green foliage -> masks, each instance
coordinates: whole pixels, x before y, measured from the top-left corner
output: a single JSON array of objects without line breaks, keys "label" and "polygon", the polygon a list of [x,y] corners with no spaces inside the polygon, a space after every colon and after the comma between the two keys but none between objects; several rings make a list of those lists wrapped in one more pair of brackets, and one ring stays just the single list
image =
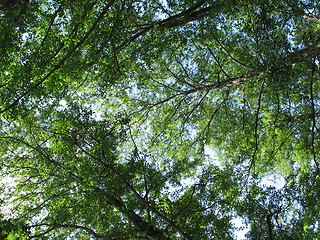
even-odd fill
[{"label": "green foliage", "polygon": [[[183,0],[107,1],[20,0],[16,1],[0,1],[0,122],[0,159],[3,207],[0,224],[2,239],[237,239],[238,226],[234,224],[234,219],[242,219],[247,230],[246,239],[319,239],[320,186],[319,137],[320,76],[319,1],[274,1],[258,0],[230,1],[187,1]],[[265,184],[272,176],[280,180],[273,186]]]},{"label": "green foliage", "polygon": [[[7,220],[5,220],[1,219],[0,224],[0,239],[4,239],[9,240],[17,239],[26,240],[30,232],[29,232],[28,228],[24,223],[13,219]],[[3,218],[3,216],[0,217]]]}]

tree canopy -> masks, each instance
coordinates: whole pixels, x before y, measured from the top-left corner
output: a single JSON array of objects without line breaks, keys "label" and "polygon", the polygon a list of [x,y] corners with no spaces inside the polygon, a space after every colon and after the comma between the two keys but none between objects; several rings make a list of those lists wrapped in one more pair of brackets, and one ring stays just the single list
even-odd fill
[{"label": "tree canopy", "polygon": [[[15,1],[1,0],[0,5],[0,160],[1,190],[0,239],[200,239],[237,239],[238,229],[247,228],[246,239],[258,240],[287,239],[319,239],[320,185],[320,0],[222,0],[107,0],[82,0],[76,1],[54,0],[25,0]],[[237,219],[242,221],[242,227],[235,223]],[[273,177],[276,183],[268,184]]]}]

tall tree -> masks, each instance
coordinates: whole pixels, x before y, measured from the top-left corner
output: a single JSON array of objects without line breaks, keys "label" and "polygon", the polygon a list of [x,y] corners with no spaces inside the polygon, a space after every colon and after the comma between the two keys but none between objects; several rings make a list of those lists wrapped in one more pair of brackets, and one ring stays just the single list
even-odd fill
[{"label": "tall tree", "polygon": [[[3,235],[7,237],[27,236],[32,239],[100,239],[236,239],[237,226],[232,223],[240,218],[248,229],[247,239],[319,239],[320,181],[319,140],[320,23],[319,0],[268,1],[264,0],[224,1],[202,0],[197,1],[169,0],[52,1],[0,1],[1,55],[0,71],[1,155],[1,177],[11,177],[14,184],[4,187],[2,196],[4,217],[0,227],[8,229]],[[276,186],[265,185],[265,180],[273,176],[283,180]],[[207,155],[208,148],[214,153]]]}]

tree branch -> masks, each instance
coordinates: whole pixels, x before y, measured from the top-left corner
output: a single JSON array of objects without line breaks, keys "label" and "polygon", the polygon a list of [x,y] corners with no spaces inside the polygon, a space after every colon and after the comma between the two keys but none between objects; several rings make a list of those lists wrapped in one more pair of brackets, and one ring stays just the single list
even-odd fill
[{"label": "tree branch", "polygon": [[116,174],[124,184],[134,195],[138,201],[155,214],[168,224],[171,227],[179,233],[185,240],[192,239],[185,233],[173,222],[161,213],[154,207],[151,205],[142,197],[140,195],[129,182],[127,182],[120,172],[119,172],[112,166],[104,162],[104,165],[109,168],[112,172]]},{"label": "tree branch", "polygon": [[184,96],[198,92],[207,92],[214,89],[219,89],[225,87],[230,87],[242,84],[249,81],[259,77],[261,77],[266,73],[262,71],[260,72],[254,72],[250,74],[246,74],[240,77],[230,78],[224,81],[219,82],[209,85],[207,85],[196,88],[190,90],[184,91],[172,96],[165,99],[154,104],[150,104],[145,107],[154,107],[170,101],[178,97],[183,96]]},{"label": "tree branch", "polygon": [[206,1],[207,0],[199,0],[195,5],[184,11],[180,13],[158,22],[152,23],[148,26],[140,30],[134,35],[117,47],[117,52],[128,46],[131,43],[141,36],[154,29],[159,28],[171,28],[183,25],[189,22],[197,20],[206,17],[209,13],[213,6],[212,6],[196,11],[195,10],[203,5]]},{"label": "tree branch", "polygon": [[104,17],[114,2],[116,0],[111,0],[104,8],[99,15],[88,31],[86,33],[82,39],[78,41],[76,45],[70,49],[68,53],[60,60],[58,64],[57,64],[41,79],[36,83],[31,86],[27,91],[19,96],[10,104],[6,107],[0,111],[0,114],[16,106],[20,101],[22,99],[28,95],[33,91],[43,84],[49,77],[64,65],[64,64],[71,56],[88,38],[94,30],[98,24]]},{"label": "tree branch", "polygon": [[267,65],[263,67],[261,71],[254,71],[250,73],[245,74],[239,77],[235,77],[227,79],[227,80],[208,85],[203,86],[178,93],[165,99],[153,104],[146,105],[147,108],[154,107],[170,101],[181,96],[186,96],[193,93],[198,92],[207,92],[211,90],[218,89],[225,87],[230,87],[243,84],[248,82],[254,79],[262,77],[266,74],[268,69],[280,69],[287,66],[304,61],[307,59],[317,56],[320,52],[320,43],[311,46],[306,48],[289,54],[287,57],[277,60],[273,63]]},{"label": "tree branch", "polygon": [[255,161],[256,155],[258,151],[259,147],[258,149],[259,134],[258,136],[259,117],[261,105],[261,102],[263,90],[265,82],[266,81],[263,81],[260,88],[259,95],[258,99],[257,108],[255,119],[254,133],[255,147],[250,164],[249,169],[250,172],[251,168],[255,166]]}]

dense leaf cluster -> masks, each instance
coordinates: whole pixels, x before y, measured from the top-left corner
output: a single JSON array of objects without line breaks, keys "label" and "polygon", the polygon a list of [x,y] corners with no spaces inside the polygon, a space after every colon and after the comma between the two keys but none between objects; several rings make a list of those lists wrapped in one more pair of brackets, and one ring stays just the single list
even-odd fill
[{"label": "dense leaf cluster", "polygon": [[[246,0],[240,1],[188,0],[86,0],[76,1],[54,0],[22,0],[18,1],[0,1],[0,160],[2,181],[0,239],[232,239],[236,239],[240,230],[246,230],[246,239],[320,239],[319,215],[320,209],[320,140],[319,135],[320,97],[320,2],[316,0]],[[268,184],[273,177],[277,184]],[[234,224],[241,219],[242,225]]]}]

